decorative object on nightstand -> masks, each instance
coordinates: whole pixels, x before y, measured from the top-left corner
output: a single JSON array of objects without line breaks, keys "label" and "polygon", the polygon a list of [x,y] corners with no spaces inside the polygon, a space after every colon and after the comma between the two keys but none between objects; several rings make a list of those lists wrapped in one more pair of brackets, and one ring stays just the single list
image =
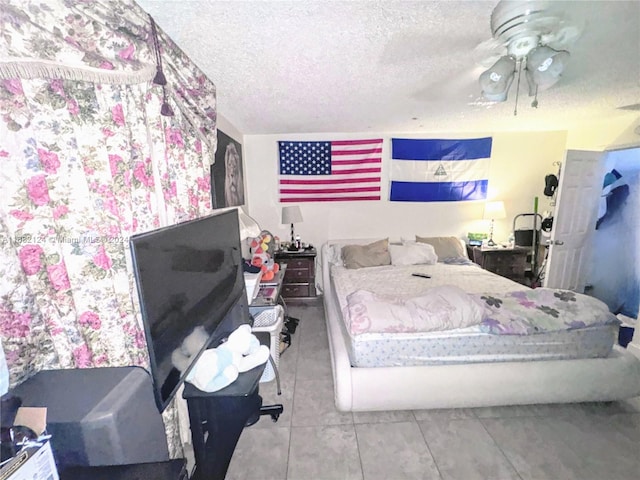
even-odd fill
[{"label": "decorative object on nightstand", "polygon": [[294,223],[298,223],[303,221],[302,213],[299,206],[284,206],[282,209],[282,224],[291,224],[291,238],[290,249],[292,249],[295,244],[295,249],[299,249],[301,245],[296,245],[296,239],[294,229]]},{"label": "decorative object on nightstand", "polygon": [[489,239],[487,245],[491,246],[495,246],[496,244],[493,239],[494,225],[494,220],[506,218],[506,213],[503,201],[493,201],[491,202],[486,202],[484,208],[483,219],[491,221]]}]

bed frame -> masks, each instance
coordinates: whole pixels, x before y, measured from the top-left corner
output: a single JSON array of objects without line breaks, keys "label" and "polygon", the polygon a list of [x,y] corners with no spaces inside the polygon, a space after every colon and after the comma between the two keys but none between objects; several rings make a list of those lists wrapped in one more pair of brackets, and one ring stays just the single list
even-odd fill
[{"label": "bed frame", "polygon": [[[640,360],[626,350],[616,346],[609,357],[593,359],[484,363],[448,365],[362,368],[351,366],[347,348],[347,333],[341,318],[340,308],[330,281],[328,242],[323,247],[321,253],[325,312],[332,367],[336,408],[341,411],[369,411],[480,407],[508,405],[620,400],[640,395]],[[370,240],[358,239],[351,243],[366,243]],[[334,242],[345,245],[345,239]]]}]

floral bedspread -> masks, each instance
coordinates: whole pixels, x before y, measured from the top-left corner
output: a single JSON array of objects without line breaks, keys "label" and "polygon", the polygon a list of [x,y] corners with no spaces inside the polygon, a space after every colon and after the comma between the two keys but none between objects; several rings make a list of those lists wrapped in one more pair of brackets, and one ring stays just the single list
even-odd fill
[{"label": "floral bedspread", "polygon": [[485,315],[481,324],[481,329],[487,333],[498,334],[525,335],[552,331],[576,329],[605,324],[620,324],[619,320],[610,312],[606,304],[596,298],[566,290],[541,288],[530,290],[508,292],[502,295],[490,294],[477,294],[476,297],[483,301],[485,306]]}]

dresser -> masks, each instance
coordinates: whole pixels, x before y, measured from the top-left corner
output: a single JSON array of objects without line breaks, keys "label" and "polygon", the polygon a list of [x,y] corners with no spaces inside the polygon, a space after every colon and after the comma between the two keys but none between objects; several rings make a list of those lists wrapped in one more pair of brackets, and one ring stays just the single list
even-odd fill
[{"label": "dresser", "polygon": [[316,297],[315,278],[315,260],[317,253],[315,249],[307,249],[294,252],[284,250],[275,253],[275,260],[280,264],[286,264],[286,269],[283,284],[280,293],[283,298],[288,299],[307,299]]},{"label": "dresser", "polygon": [[528,268],[528,258],[531,249],[526,247],[502,248],[489,248],[473,247],[467,246],[469,258],[482,267],[487,270],[522,284],[528,285],[529,282],[525,274]]}]

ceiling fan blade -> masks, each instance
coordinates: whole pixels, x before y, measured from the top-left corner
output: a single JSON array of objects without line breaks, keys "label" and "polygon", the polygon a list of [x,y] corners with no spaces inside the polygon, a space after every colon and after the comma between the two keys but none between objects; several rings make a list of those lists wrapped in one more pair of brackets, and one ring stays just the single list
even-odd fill
[{"label": "ceiling fan blade", "polygon": [[494,64],[502,56],[506,54],[506,44],[495,39],[491,38],[482,42],[475,47],[473,51],[473,58],[476,64],[480,65],[487,68]]},{"label": "ceiling fan blade", "polygon": [[411,98],[419,101],[455,103],[457,102],[463,104],[468,101],[469,96],[477,95],[477,79],[481,69],[477,67],[468,68],[462,69],[455,73],[442,76],[442,77],[421,83],[420,88],[415,91],[411,94]]},{"label": "ceiling fan blade", "polygon": [[543,44],[559,50],[566,49],[575,43],[579,39],[582,34],[584,27],[575,23],[565,23],[567,24],[560,25],[558,29],[547,34],[543,34],[541,37],[541,43]]}]

